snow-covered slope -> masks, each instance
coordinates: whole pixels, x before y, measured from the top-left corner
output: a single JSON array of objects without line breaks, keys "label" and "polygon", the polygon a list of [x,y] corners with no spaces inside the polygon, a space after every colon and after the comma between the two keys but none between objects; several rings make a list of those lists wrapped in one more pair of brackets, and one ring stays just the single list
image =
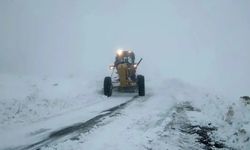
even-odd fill
[{"label": "snow-covered slope", "polygon": [[47,77],[39,78],[35,77],[19,76],[1,75],[0,78],[1,82],[0,89],[0,118],[1,128],[11,125],[16,124],[28,124],[39,121],[47,118],[70,110],[74,108],[79,108],[82,104],[87,105],[92,104],[97,102],[96,95],[99,91],[95,91],[97,83],[86,82],[83,78],[75,78],[71,77],[65,78],[51,78]]},{"label": "snow-covered slope", "polygon": [[[49,78],[49,77],[41,79],[28,77],[16,77],[4,75],[1,79],[1,98],[0,120],[1,126],[0,133],[1,145],[0,149],[9,148],[14,148],[18,149],[35,147],[24,147],[43,140],[48,142],[40,142],[39,148],[48,150],[53,149],[77,150],[84,149],[94,150],[103,149],[125,150],[130,149],[136,150],[147,149],[219,149],[243,149],[247,150],[250,146],[250,106],[247,98],[232,100],[193,86],[177,79],[163,79],[158,82],[147,81],[147,95],[144,97],[134,97],[135,94],[124,94],[114,93],[114,97],[108,98],[104,97],[101,92],[102,80],[92,80],[86,81],[81,78],[73,77],[58,79]],[[105,111],[103,111],[120,104],[121,106]],[[70,134],[69,129],[73,131],[78,134]],[[57,134],[57,140],[50,139]],[[127,105],[123,105],[124,101]]]}]

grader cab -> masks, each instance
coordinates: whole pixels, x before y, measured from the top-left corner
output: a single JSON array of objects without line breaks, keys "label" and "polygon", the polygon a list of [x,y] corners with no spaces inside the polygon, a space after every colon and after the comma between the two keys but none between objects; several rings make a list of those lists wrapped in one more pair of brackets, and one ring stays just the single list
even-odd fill
[{"label": "grader cab", "polygon": [[[138,92],[139,96],[145,96],[145,80],[143,75],[137,75],[136,72],[138,67],[142,60],[141,58],[139,62],[135,63],[135,55],[133,51],[130,51],[118,50],[116,54],[115,60],[114,64],[109,67],[112,71],[112,72],[111,76],[108,76],[104,78],[104,84],[103,86],[104,94],[108,97],[112,96],[112,89],[116,89],[121,92]],[[113,74],[115,73],[116,75]]]}]

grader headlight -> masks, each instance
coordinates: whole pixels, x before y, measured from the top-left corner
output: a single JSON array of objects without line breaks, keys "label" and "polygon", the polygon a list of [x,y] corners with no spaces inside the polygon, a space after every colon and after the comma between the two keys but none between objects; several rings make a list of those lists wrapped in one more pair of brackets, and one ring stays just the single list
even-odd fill
[{"label": "grader headlight", "polygon": [[117,51],[117,55],[120,56],[123,54],[123,50],[122,49],[118,49]]}]

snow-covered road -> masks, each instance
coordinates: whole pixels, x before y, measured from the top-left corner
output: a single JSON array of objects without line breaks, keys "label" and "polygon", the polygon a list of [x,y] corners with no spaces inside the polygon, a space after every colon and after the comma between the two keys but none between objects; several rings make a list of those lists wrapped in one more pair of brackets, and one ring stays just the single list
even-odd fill
[{"label": "snow-covered road", "polygon": [[[51,111],[48,115],[34,115],[39,117],[34,121],[33,117],[28,115],[25,116],[21,115],[19,119],[11,118],[7,121],[2,119],[0,139],[1,139],[0,149],[6,150],[15,149],[32,149],[53,150],[57,149],[68,150],[81,150],[79,149],[98,150],[106,149],[113,150],[138,150],[144,149],[146,150],[157,149],[161,150],[170,149],[237,149],[247,150],[250,146],[249,136],[250,138],[250,110],[249,105],[242,100],[230,100],[200,89],[178,80],[163,80],[159,83],[147,82],[147,95],[144,97],[139,97],[134,94],[115,93],[113,97],[109,98],[104,97],[98,89],[96,88],[102,84],[97,82],[96,87],[85,84],[80,86],[82,90],[84,86],[84,92],[79,91],[80,95],[76,92],[76,96],[66,96],[74,104],[67,105],[63,107],[63,111]],[[68,100],[60,99],[60,101],[52,99],[45,106],[40,104],[42,87],[36,82],[39,91],[32,101],[26,101],[34,104],[37,113],[43,113],[46,108],[54,107],[56,110],[61,107],[61,103],[66,104],[70,103]],[[26,112],[27,107],[21,107],[19,112]],[[0,116],[8,115],[9,110],[5,110]],[[17,122],[21,119],[29,121],[24,123]],[[1,103],[9,106],[7,101],[2,100]],[[64,86],[65,83],[60,83],[57,88]],[[22,104],[30,106],[24,99]]]},{"label": "snow-covered road", "polygon": [[116,101],[108,101],[108,102],[104,100],[102,102],[96,103],[87,107],[86,106],[69,111],[56,116],[40,122],[33,123],[27,126],[13,128],[10,130],[2,131],[1,134],[1,142],[3,142],[3,144],[1,144],[1,148],[12,147],[15,149],[25,147],[44,140],[50,137],[52,133],[63,128],[77,124],[81,123],[82,122],[83,123],[92,118],[99,115],[102,111],[118,105],[127,101],[127,98],[123,97],[125,98],[117,98]]}]

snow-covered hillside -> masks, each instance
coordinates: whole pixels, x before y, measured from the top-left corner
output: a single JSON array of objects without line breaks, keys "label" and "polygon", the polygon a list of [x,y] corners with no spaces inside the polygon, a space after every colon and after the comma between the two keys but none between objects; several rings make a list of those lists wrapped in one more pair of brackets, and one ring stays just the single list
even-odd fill
[{"label": "snow-covered hillside", "polygon": [[239,99],[231,100],[224,97],[193,86],[177,79],[163,79],[158,82],[147,81],[147,93],[145,97],[137,97],[135,93],[114,93],[113,97],[108,98],[102,95],[102,79],[97,80],[93,78],[87,81],[83,78],[72,76],[65,78],[59,78],[45,77],[41,78],[5,75],[1,75],[0,94],[0,142],[1,140],[0,149],[33,149],[40,148],[44,150],[58,149],[73,150],[87,149],[91,150],[104,149],[125,150],[130,149],[135,150],[148,149],[221,149],[243,149],[247,150],[250,146],[250,103],[247,97]]}]

